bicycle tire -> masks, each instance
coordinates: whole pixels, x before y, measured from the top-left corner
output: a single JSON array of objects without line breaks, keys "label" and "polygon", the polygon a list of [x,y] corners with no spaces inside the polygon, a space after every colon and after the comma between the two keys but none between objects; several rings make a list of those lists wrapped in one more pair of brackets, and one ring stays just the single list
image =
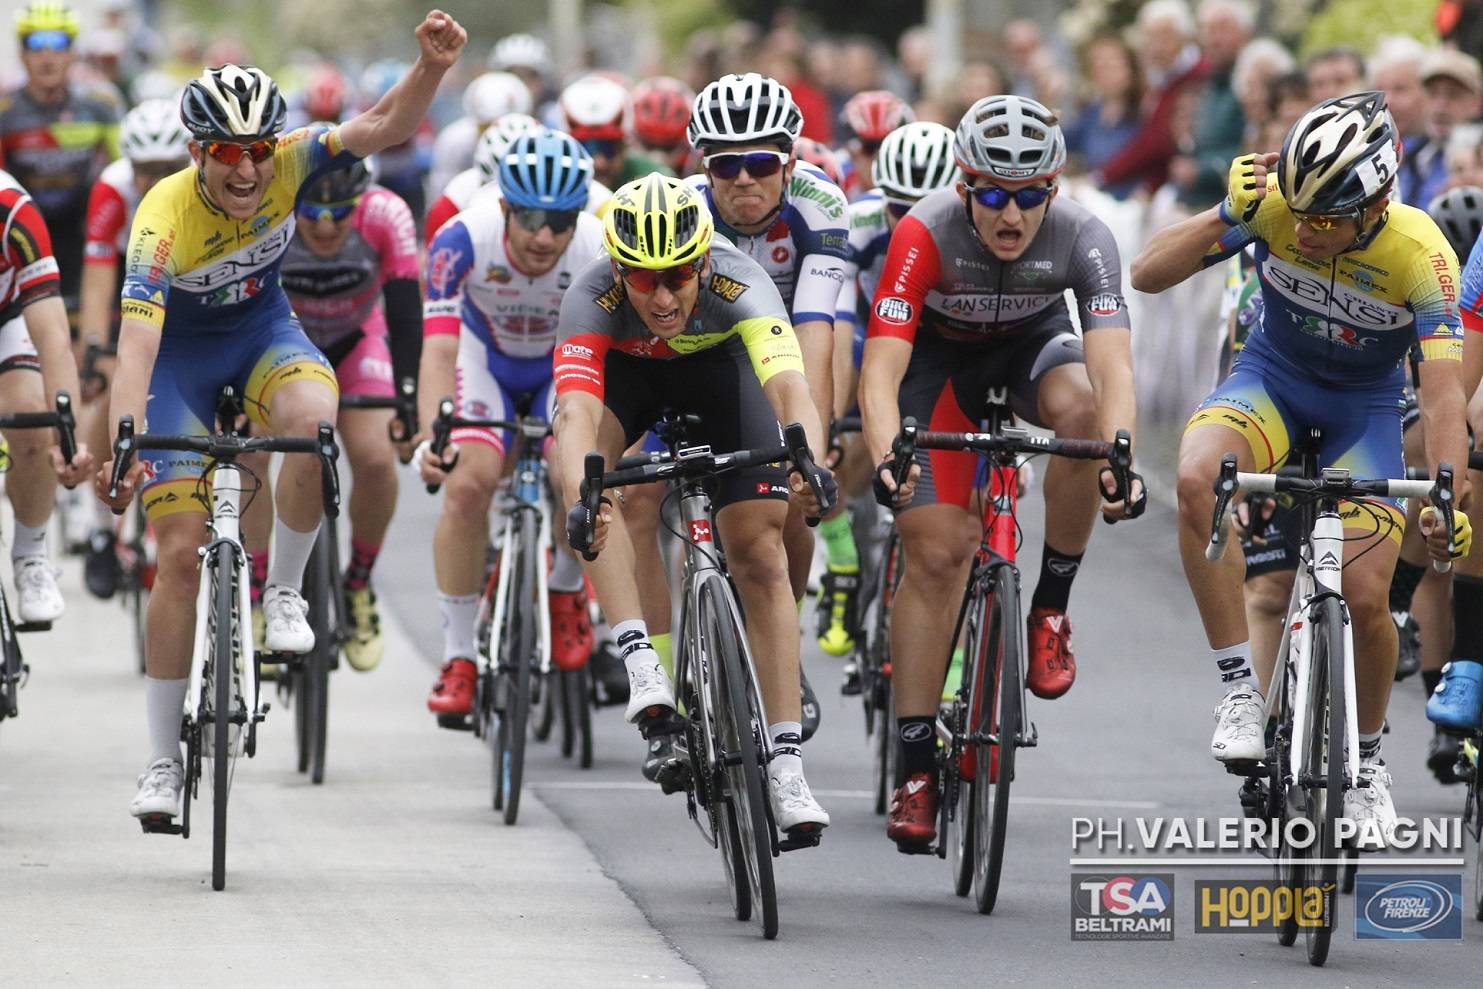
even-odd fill
[{"label": "bicycle tire", "polygon": [[214,585],[214,625],[211,636],[212,648],[208,666],[214,703],[212,713],[213,845],[212,888],[217,891],[225,889],[228,803],[233,755],[230,738],[232,710],[232,669],[234,665],[233,616],[236,599],[236,566],[235,549],[231,543],[222,542],[213,551],[213,564],[209,569]]},{"label": "bicycle tire", "polygon": [[767,808],[761,748],[755,731],[767,724],[759,711],[754,711],[754,691],[742,659],[741,631],[735,624],[733,612],[725,600],[716,601],[718,582],[711,581],[700,594],[700,626],[715,645],[719,671],[717,707],[719,738],[731,802],[733,807],[752,900],[765,939],[775,939],[778,929],[778,907],[772,859],[775,833]]},{"label": "bicycle tire", "polygon": [[[957,742],[954,749],[946,753],[943,793],[948,827],[946,834],[948,856],[955,896],[966,897],[973,887],[975,870],[974,839],[975,825],[972,775],[963,771],[976,765],[978,752],[973,752],[974,758],[963,759],[971,750],[962,738],[970,729],[971,709],[960,693],[952,705],[952,732]],[[964,658],[963,681],[969,684],[969,702],[976,689],[981,697],[984,688],[978,683],[989,666],[984,661],[987,647],[988,617],[988,599],[977,593],[976,585],[966,593],[972,596],[963,611],[969,626],[969,647]],[[960,638],[955,629],[953,644]]]},{"label": "bicycle tire", "polygon": [[1483,742],[1483,735],[1474,735],[1473,744],[1478,747],[1473,756],[1473,775],[1469,785],[1468,795],[1472,805],[1471,811],[1472,833],[1474,848],[1474,916],[1477,921],[1483,922],[1483,777]]},{"label": "bicycle tire", "polygon": [[0,589],[0,721],[19,716],[18,697],[23,665],[23,660],[19,645],[18,634],[3,591]]},{"label": "bicycle tire", "polygon": [[503,816],[506,825],[515,825],[518,816],[531,697],[532,668],[536,661],[537,642],[534,617],[536,604],[536,532],[534,527],[519,519],[516,540],[518,559],[512,578],[507,613],[521,617],[513,623],[514,633],[505,636],[502,646],[510,649],[501,656],[501,674],[510,678],[510,688],[500,723],[501,757],[498,769],[503,796]]},{"label": "bicycle tire", "polygon": [[[1326,963],[1333,931],[1339,866],[1334,862],[1341,853],[1334,840],[1342,810],[1346,778],[1342,736],[1345,720],[1343,612],[1338,598],[1326,597],[1315,603],[1313,638],[1314,649],[1310,666],[1309,712],[1306,769],[1311,775],[1323,766],[1324,786],[1305,789],[1306,814],[1316,827],[1318,858],[1325,864],[1308,866],[1304,885],[1320,887],[1325,900],[1325,923],[1304,927],[1306,953],[1310,964],[1318,968]],[[1335,746],[1334,733],[1340,733]],[[1337,746],[1339,758],[1333,758]]]},{"label": "bicycle tire", "polygon": [[[1275,851],[1276,863],[1273,867],[1278,884],[1289,889],[1295,903],[1302,886],[1302,866],[1294,861],[1302,852],[1287,845],[1288,823],[1295,818],[1288,781],[1291,772],[1290,735],[1293,721],[1290,708],[1291,696],[1286,660],[1276,666],[1273,677],[1281,676],[1276,707],[1278,725],[1272,748],[1273,756],[1268,768],[1269,806],[1275,807],[1276,813],[1268,816],[1278,821]],[[1295,944],[1299,933],[1298,919],[1295,913],[1290,913],[1278,926],[1277,939],[1280,946],[1289,947]]]},{"label": "bicycle tire", "polygon": [[574,670],[561,672],[565,704],[564,709],[568,714],[574,726],[575,738],[575,751],[579,768],[588,769],[592,766],[593,756],[589,667],[585,665]]},{"label": "bicycle tire", "polygon": [[577,736],[577,717],[572,692],[571,671],[555,670],[555,675],[548,678],[546,695],[555,694],[560,713],[562,732],[560,751],[563,758],[571,758],[575,751]]},{"label": "bicycle tire", "polygon": [[994,733],[998,742],[980,747],[975,760],[972,791],[974,803],[974,891],[976,908],[980,914],[990,914],[996,904],[1001,877],[1008,820],[1010,794],[1021,715],[1021,618],[1017,572],[1008,564],[997,568],[992,579],[985,652],[980,658],[985,670],[977,681],[987,699],[997,697],[997,704],[991,701],[987,709],[970,700],[970,711],[979,710],[977,732]]},{"label": "bicycle tire", "polygon": [[555,725],[558,704],[553,690],[547,689],[542,694],[539,713],[532,726],[532,735],[538,741],[543,743],[549,741]]},{"label": "bicycle tire", "polygon": [[[899,539],[894,526],[882,551],[874,595],[874,615],[868,645],[862,651],[862,694],[867,737],[882,727],[888,735],[892,731],[893,723],[887,702],[889,698],[890,639],[890,621],[895,592],[900,582]],[[884,813],[883,807],[876,813]]]},{"label": "bicycle tire", "polygon": [[336,616],[332,601],[336,591],[337,568],[333,541],[337,538],[333,522],[326,518],[322,523],[304,577],[305,596],[308,607],[308,621],[315,639],[314,647],[304,660],[308,690],[307,703],[311,753],[310,770],[311,782],[317,786],[323,783],[326,763],[330,673],[338,649]]},{"label": "bicycle tire", "polygon": [[876,815],[886,814],[897,774],[897,740],[894,728],[894,705],[889,681],[885,681],[882,690],[885,705],[881,708],[874,739],[872,769],[875,810]]},{"label": "bicycle tire", "polygon": [[297,772],[308,773],[312,756],[312,739],[308,701],[308,692],[306,671],[303,664],[279,664],[279,676],[286,678],[288,701],[294,712],[296,755]]}]

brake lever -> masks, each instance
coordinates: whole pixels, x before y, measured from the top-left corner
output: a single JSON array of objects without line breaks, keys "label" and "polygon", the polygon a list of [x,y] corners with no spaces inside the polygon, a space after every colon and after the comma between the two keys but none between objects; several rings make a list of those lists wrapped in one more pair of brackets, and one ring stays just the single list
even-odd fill
[{"label": "brake lever", "polygon": [[1206,560],[1216,562],[1224,556],[1227,540],[1226,517],[1231,500],[1237,489],[1237,460],[1235,454],[1229,453],[1222,458],[1220,474],[1213,486],[1217,499],[1211,526],[1211,536],[1205,551]]},{"label": "brake lever", "polygon": [[[124,415],[119,420],[117,437],[114,444],[114,464],[110,482],[109,495],[110,500],[117,498],[119,487],[132,464],[136,451],[133,415]],[[127,509],[113,507],[111,511],[116,516],[122,516]]]},{"label": "brake lever", "polygon": [[[1098,488],[1105,502],[1112,503],[1123,501],[1125,505],[1124,512],[1126,516],[1131,498],[1131,438],[1126,429],[1119,429],[1112,444],[1112,451],[1108,458],[1108,465],[1114,479],[1114,491],[1109,493],[1102,489],[1099,481]],[[1116,520],[1103,514],[1103,520],[1108,524],[1114,524]]]},{"label": "brake lever", "polygon": [[1437,476],[1432,489],[1430,499],[1441,515],[1447,538],[1448,560],[1433,560],[1433,569],[1439,573],[1448,573],[1452,567],[1451,556],[1456,552],[1455,537],[1454,473],[1450,463],[1443,462],[1438,465]]},{"label": "brake lever", "polygon": [[340,506],[340,494],[337,470],[339,451],[334,441],[334,429],[329,423],[323,421],[319,424],[317,440],[321,471],[323,510],[326,517],[330,519],[338,518]]},{"label": "brake lever", "polygon": [[817,478],[817,468],[807,444],[806,434],[801,423],[795,422],[785,427],[784,440],[791,460],[810,488],[819,506],[820,516],[805,516],[805,522],[811,528],[816,527],[821,523],[823,516],[833,509],[833,504],[826,501],[822,487]]},{"label": "brake lever", "polygon": [[55,405],[58,418],[58,437],[60,450],[65,464],[72,466],[77,451],[75,431],[76,422],[69,393],[60,389],[55,396]]},{"label": "brake lever", "polygon": [[[600,510],[603,491],[604,458],[600,453],[592,452],[586,455],[584,462],[584,470],[585,476],[580,489],[589,522],[589,528],[587,541],[589,546],[594,535],[595,521]],[[597,560],[597,554],[588,548],[580,553],[585,561],[590,562]]]},{"label": "brake lever", "polygon": [[[451,423],[454,413],[454,404],[451,398],[445,398],[440,401],[437,415],[432,427],[432,436],[429,447],[441,464],[451,436]],[[429,494],[435,494],[440,490],[441,482],[426,483],[426,489]],[[444,467],[444,471],[451,471],[457,464],[457,455],[454,461]]]}]

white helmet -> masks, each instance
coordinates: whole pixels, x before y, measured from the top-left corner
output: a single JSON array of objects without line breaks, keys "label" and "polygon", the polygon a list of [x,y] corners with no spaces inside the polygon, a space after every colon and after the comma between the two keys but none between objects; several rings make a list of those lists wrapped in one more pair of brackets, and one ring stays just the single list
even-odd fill
[{"label": "white helmet", "polygon": [[486,184],[497,179],[501,160],[510,143],[521,134],[538,132],[543,129],[539,121],[529,115],[520,113],[511,113],[503,116],[484,130],[477,141],[473,154],[473,164],[479,171],[482,183]]},{"label": "white helmet", "polygon": [[567,86],[560,95],[559,104],[566,126],[566,130],[579,140],[608,138],[622,139],[629,103],[628,91],[621,83],[605,75],[590,74],[579,78]]},{"label": "white helmet", "polygon": [[1040,178],[1052,179],[1064,168],[1067,157],[1065,140],[1055,114],[1036,100],[1013,95],[995,95],[978,100],[964,115],[956,131],[954,155],[959,167],[971,174],[1015,181]]},{"label": "white helmet", "polygon": [[136,76],[130,85],[129,92],[136,104],[155,99],[169,99],[178,105],[182,87],[176,78],[163,70],[157,69],[148,69]]},{"label": "white helmet", "polygon": [[492,122],[509,113],[530,113],[532,106],[532,97],[524,82],[514,75],[506,72],[487,72],[475,78],[464,91],[462,98],[462,107],[465,115],[483,123]]},{"label": "white helmet", "polygon": [[1291,210],[1302,213],[1337,214],[1360,210],[1385,195],[1391,187],[1399,167],[1398,134],[1383,93],[1376,91],[1330,99],[1308,110],[1291,128],[1281,149],[1277,172],[1279,189]]},{"label": "white helmet", "polygon": [[885,197],[907,200],[916,200],[934,191],[951,186],[959,174],[953,158],[954,132],[942,124],[924,121],[906,124],[891,131],[882,142],[872,166],[872,180]]},{"label": "white helmet", "polygon": [[526,68],[541,72],[547,71],[550,66],[549,50],[545,42],[530,34],[518,33],[501,38],[491,49],[488,60],[489,68],[497,70],[508,70],[514,68]]},{"label": "white helmet", "polygon": [[120,144],[123,156],[132,162],[159,162],[182,161],[189,159],[188,143],[191,135],[181,122],[177,101],[165,99],[155,99],[140,103],[123,117],[120,129]]},{"label": "white helmet", "polygon": [[773,78],[754,73],[730,74],[708,84],[695,98],[687,134],[691,145],[697,147],[713,144],[739,144],[775,141],[781,146],[790,147],[800,134],[803,121],[802,114],[787,87]]}]

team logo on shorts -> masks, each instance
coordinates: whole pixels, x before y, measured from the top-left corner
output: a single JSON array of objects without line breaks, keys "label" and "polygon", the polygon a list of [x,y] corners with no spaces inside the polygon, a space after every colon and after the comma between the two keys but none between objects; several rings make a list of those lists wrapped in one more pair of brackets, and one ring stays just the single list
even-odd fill
[{"label": "team logo on shorts", "polygon": [[914,307],[904,299],[893,296],[881,298],[874,308],[875,315],[884,322],[899,325],[909,324],[914,318]]},{"label": "team logo on shorts", "polygon": [[1103,293],[1092,297],[1087,303],[1087,309],[1092,315],[1105,317],[1114,315],[1124,308],[1124,301],[1119,295],[1112,293]]}]

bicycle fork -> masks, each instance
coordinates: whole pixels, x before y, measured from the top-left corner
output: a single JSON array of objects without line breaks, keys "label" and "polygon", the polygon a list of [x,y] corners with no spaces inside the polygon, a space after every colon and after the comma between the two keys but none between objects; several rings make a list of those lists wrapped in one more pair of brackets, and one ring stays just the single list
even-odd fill
[{"label": "bicycle fork", "polygon": [[[1358,787],[1358,735],[1356,671],[1353,661],[1353,628],[1348,609],[1342,598],[1342,571],[1344,559],[1343,525],[1335,504],[1326,503],[1316,517],[1310,544],[1312,553],[1304,568],[1311,582],[1304,606],[1285,637],[1292,686],[1293,743],[1291,751],[1293,779],[1303,780],[1316,768],[1307,765],[1308,747],[1298,741],[1307,738],[1310,678],[1314,644],[1311,605],[1321,597],[1335,594],[1340,599],[1346,660],[1344,667],[1345,722],[1342,728],[1343,747],[1336,751],[1346,760],[1346,772],[1351,787]],[[1329,725],[1331,741],[1337,726]],[[1335,750],[1331,743],[1331,757]]]}]

